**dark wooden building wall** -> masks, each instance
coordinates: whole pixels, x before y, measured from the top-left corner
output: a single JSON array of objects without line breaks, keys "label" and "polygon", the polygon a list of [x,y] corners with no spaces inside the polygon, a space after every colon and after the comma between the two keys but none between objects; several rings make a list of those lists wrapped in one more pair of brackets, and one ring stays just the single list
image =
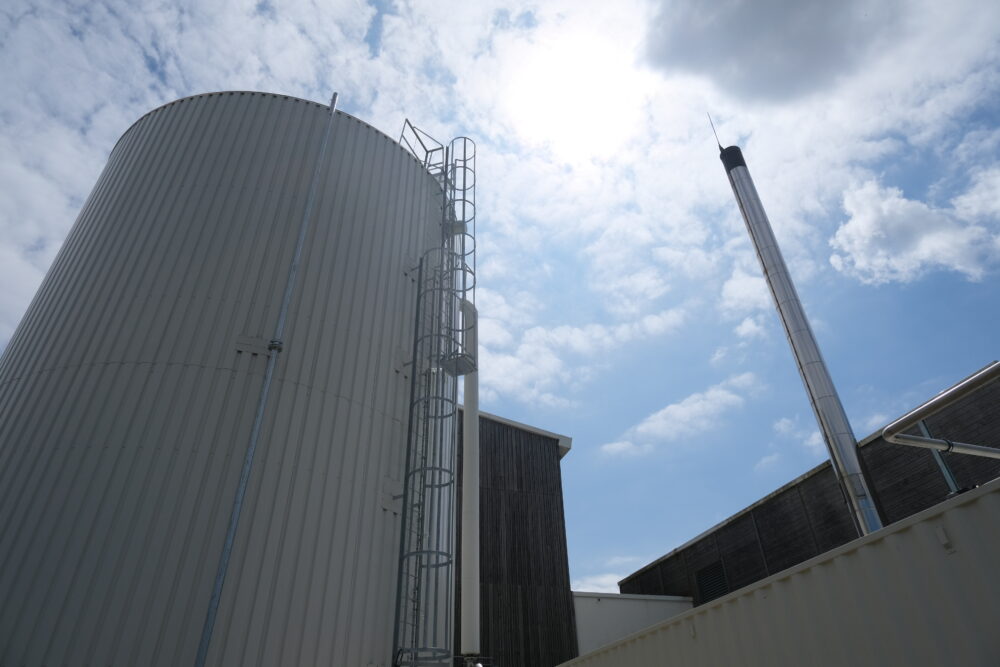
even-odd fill
[{"label": "dark wooden building wall", "polygon": [[[742,512],[697,541],[635,572],[620,583],[621,593],[692,596],[697,605],[788,568],[858,537],[843,495],[828,461],[801,479]],[[944,500],[951,493],[931,451],[890,444],[878,437],[860,448],[862,461],[870,477],[877,505],[885,524],[893,523]],[[996,381],[926,420],[926,426],[933,437],[1000,447],[1000,381]],[[953,454],[943,456],[961,488],[972,488],[1000,476],[1000,460]]]},{"label": "dark wooden building wall", "polygon": [[[569,576],[558,446],[555,439],[482,417],[480,421],[480,501],[481,535],[480,539],[481,645],[483,655],[492,658],[498,667],[551,667],[577,656],[575,619]],[[459,653],[460,621],[458,607],[460,587],[456,593],[455,653]],[[462,471],[460,438],[458,472]],[[459,499],[463,480],[459,474]],[[461,561],[459,557],[458,568],[460,581]]]}]

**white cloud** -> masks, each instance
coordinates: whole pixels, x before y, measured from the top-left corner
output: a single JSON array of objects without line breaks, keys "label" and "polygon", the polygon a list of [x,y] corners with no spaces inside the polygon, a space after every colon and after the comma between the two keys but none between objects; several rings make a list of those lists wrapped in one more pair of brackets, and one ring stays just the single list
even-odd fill
[{"label": "white cloud", "polygon": [[670,288],[669,275],[653,262],[648,248],[659,242],[660,231],[655,223],[634,213],[618,215],[608,222],[605,229],[587,246],[585,253],[592,266],[591,287],[604,296],[606,307],[620,315],[633,316],[668,292]]},{"label": "white cloud", "polygon": [[764,456],[754,464],[754,470],[757,472],[761,472],[775,467],[781,458],[780,452],[773,452]]},{"label": "white cloud", "polygon": [[606,567],[615,567],[627,565],[640,565],[648,562],[652,559],[638,556],[617,556],[609,558],[605,562]]},{"label": "white cloud", "polygon": [[[485,400],[495,400],[502,397],[526,403],[538,403],[553,407],[565,407],[573,403],[566,395],[590,379],[597,371],[595,357],[628,344],[665,335],[677,330],[685,321],[685,310],[678,308],[645,315],[635,320],[612,325],[592,324],[580,326],[563,325],[552,327],[533,326],[522,331],[518,340],[510,331],[517,326],[505,327],[502,320],[505,316],[515,322],[527,321],[523,314],[493,294],[487,300],[497,306],[497,318],[483,318],[487,325],[480,351],[480,378]],[[491,312],[484,305],[480,313]]]},{"label": "white cloud", "polygon": [[867,432],[872,432],[883,427],[889,423],[890,419],[886,414],[878,412],[880,413],[875,413],[866,418],[863,423],[867,435]]},{"label": "white cloud", "polygon": [[699,246],[689,247],[681,247],[663,246],[652,249],[652,256],[664,264],[671,272],[680,274],[689,279],[696,280],[701,280],[712,276],[718,265],[718,258]]},{"label": "white cloud", "polygon": [[805,439],[802,444],[815,458],[824,458],[828,456],[828,451],[821,433],[817,430],[813,430]]},{"label": "white cloud", "polygon": [[791,435],[795,429],[795,422],[786,417],[782,417],[773,424],[773,428],[776,433],[783,435]]},{"label": "white cloud", "polygon": [[[580,326],[562,325],[550,328],[534,326],[521,331],[519,339],[512,331],[517,331],[517,325],[505,326],[502,317],[506,316],[516,323],[528,320],[521,311],[511,308],[493,295],[489,299],[498,305],[497,318],[483,318],[485,334],[481,340],[480,355],[480,377],[484,402],[506,398],[529,404],[536,403],[551,407],[566,407],[572,404],[571,394],[592,379],[599,370],[599,355],[628,344],[665,335],[677,330],[685,320],[684,309],[673,309],[643,316],[633,321],[610,325],[591,324]],[[490,311],[481,309],[481,314]]]},{"label": "white cloud", "polygon": [[724,415],[743,406],[746,395],[755,393],[762,385],[753,373],[744,373],[732,377],[701,392],[697,392],[650,415],[629,429],[620,440],[603,445],[600,450],[607,455],[629,455],[649,453],[659,444],[673,442],[686,441],[714,430],[719,424]]},{"label": "white cloud", "polygon": [[766,336],[766,331],[758,318],[746,317],[733,331],[741,338],[745,339],[758,338],[762,338]]},{"label": "white cloud", "polygon": [[625,576],[617,573],[603,573],[601,574],[588,575],[571,581],[571,588],[573,591],[586,592],[593,592],[619,594],[618,582]]},{"label": "white cloud", "polygon": [[974,176],[973,183],[967,191],[954,199],[952,203],[956,213],[961,218],[967,220],[984,220],[989,221],[996,225],[1000,222],[1000,167],[995,166],[981,171]]},{"label": "white cloud", "polygon": [[573,403],[565,395],[565,388],[572,383],[573,377],[572,371],[558,354],[547,346],[522,343],[512,352],[496,352],[485,346],[480,346],[479,371],[483,403],[505,398],[528,404],[538,404],[549,407],[566,408]]},{"label": "white cloud", "polygon": [[818,429],[800,426],[798,418],[792,419],[785,416],[773,423],[773,430],[782,437],[793,442],[802,447],[812,456],[816,458],[825,458],[828,454],[823,437]]},{"label": "white cloud", "polygon": [[[997,259],[996,240],[986,228],[959,219],[955,210],[936,208],[922,202],[904,198],[900,189],[881,187],[876,181],[868,181],[844,194],[844,208],[850,217],[837,231],[830,243],[836,252],[830,258],[831,264],[838,270],[871,284],[913,281],[932,269],[946,269],[961,273],[971,280],[980,280],[990,265]],[[967,211],[982,206],[978,189],[973,189],[961,203]]]},{"label": "white cloud", "polygon": [[722,289],[720,306],[723,312],[735,316],[739,316],[758,311],[767,309],[771,307],[771,302],[765,279],[759,274],[751,274],[740,267],[735,267],[731,275],[724,283]]},{"label": "white cloud", "polygon": [[744,398],[741,392],[753,389],[757,382],[756,378],[751,372],[732,377],[704,391],[692,394],[677,403],[669,405],[646,418],[631,430],[638,436],[662,441],[673,441],[694,436],[711,429],[715,426],[718,418],[728,411],[743,406]]},{"label": "white cloud", "polygon": [[600,446],[600,451],[604,454],[612,456],[636,456],[648,453],[652,451],[652,446],[648,443],[638,445],[630,441],[624,440],[604,444]]},{"label": "white cloud", "polygon": [[492,349],[505,348],[510,346],[514,340],[513,336],[507,328],[496,318],[480,318],[478,321],[478,340],[481,345]]}]

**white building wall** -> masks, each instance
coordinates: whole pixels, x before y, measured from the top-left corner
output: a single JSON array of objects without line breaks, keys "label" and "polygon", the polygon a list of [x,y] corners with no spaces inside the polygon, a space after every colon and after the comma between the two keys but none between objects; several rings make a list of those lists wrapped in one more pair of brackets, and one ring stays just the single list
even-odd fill
[{"label": "white building wall", "polygon": [[688,610],[692,608],[692,599],[688,597],[630,595],[584,592],[573,591],[579,653],[582,655]]},{"label": "white building wall", "polygon": [[1000,480],[996,480],[806,562],[563,664],[585,667],[657,665],[690,667],[728,665],[759,667],[810,665],[814,667],[882,667],[887,665],[989,667],[1000,664],[1000,635],[995,624],[1000,615],[1000,529]]}]

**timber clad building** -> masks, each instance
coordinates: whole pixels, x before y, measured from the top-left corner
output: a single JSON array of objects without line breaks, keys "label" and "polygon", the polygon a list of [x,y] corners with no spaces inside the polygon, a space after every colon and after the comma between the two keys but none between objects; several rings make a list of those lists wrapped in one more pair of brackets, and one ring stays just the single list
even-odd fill
[{"label": "timber clad building", "polygon": [[[552,667],[578,655],[573,602],[570,586],[560,469],[560,460],[570,449],[570,439],[480,412],[480,501],[481,523],[480,543],[481,631],[482,653],[501,666]],[[461,635],[458,590],[456,594],[455,638]],[[461,561],[459,557],[456,582],[461,582]],[[462,471],[460,448],[457,470]],[[455,654],[460,654],[456,639]]]}]

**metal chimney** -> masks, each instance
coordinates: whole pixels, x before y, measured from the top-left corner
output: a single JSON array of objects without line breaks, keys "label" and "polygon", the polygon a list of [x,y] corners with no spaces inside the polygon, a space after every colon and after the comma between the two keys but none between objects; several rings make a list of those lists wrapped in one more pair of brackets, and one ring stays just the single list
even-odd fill
[{"label": "metal chimney", "polygon": [[806,316],[739,147],[733,146],[724,149],[720,148],[720,155],[774,300],[805,387],[832,460],[833,466],[851,507],[860,534],[865,535],[881,528],[882,524],[860,464],[855,438]]},{"label": "metal chimney", "polygon": [[[480,568],[480,457],[478,372],[474,371],[464,375],[463,462],[462,512],[461,517],[461,581],[460,614],[461,622],[460,653],[464,656],[479,656],[481,651]],[[467,329],[467,345],[478,365],[478,334],[477,311],[475,305],[468,301],[462,301],[463,324]],[[466,665],[475,662],[466,659]]]}]

